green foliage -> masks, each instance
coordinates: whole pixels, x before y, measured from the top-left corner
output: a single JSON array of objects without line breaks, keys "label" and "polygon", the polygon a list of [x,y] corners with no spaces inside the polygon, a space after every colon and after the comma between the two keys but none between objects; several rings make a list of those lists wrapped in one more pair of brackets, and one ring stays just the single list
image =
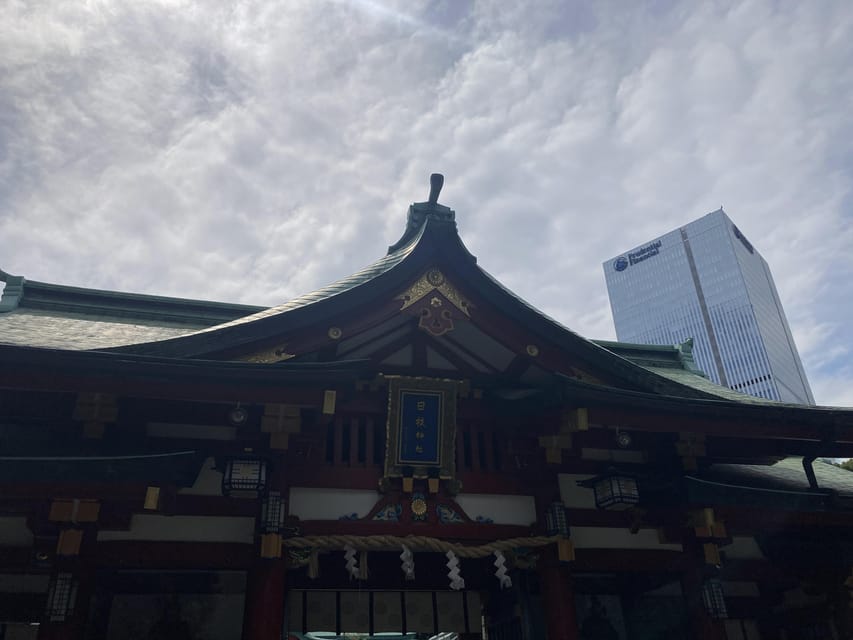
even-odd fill
[{"label": "green foliage", "polygon": [[853,458],[849,459],[845,461],[840,463],[832,463],[836,466],[845,469],[849,471],[853,471]]}]

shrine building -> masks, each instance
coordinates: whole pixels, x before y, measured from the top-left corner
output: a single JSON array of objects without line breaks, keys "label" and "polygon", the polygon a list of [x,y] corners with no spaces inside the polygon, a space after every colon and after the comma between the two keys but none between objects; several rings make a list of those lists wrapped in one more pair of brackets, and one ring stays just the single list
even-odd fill
[{"label": "shrine building", "polygon": [[853,637],[853,475],[819,459],[853,456],[853,410],[788,404],[746,396],[710,382],[694,365],[691,343],[666,347],[596,341],[581,337],[520,299],[483,270],[458,235],[455,211],[438,203],[442,177],[433,175],[429,200],[410,205],[403,235],[377,262],[327,287],[271,308],[95,290],[32,281],[0,271],[5,287],[0,305],[0,638],[90,640],[185,638],[263,640],[373,637],[389,640],[613,640],[673,638],[747,640],[841,639]]}]

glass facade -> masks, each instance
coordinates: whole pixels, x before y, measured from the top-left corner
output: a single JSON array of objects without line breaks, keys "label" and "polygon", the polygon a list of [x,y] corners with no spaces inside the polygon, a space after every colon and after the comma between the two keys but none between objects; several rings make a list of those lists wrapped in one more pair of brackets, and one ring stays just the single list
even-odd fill
[{"label": "glass facade", "polygon": [[753,396],[804,404],[815,403],[767,263],[721,209],[605,262],[603,266],[618,340],[626,342],[664,345],[677,344],[693,337],[695,362],[714,382]]}]

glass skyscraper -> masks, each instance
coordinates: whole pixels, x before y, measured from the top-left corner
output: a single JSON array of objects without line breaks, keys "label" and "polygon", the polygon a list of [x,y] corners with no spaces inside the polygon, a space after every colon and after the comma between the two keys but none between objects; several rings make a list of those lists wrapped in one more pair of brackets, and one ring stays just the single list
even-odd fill
[{"label": "glass skyscraper", "polygon": [[665,345],[694,340],[693,356],[698,366],[716,383],[750,395],[788,402],[814,404],[814,400],[767,263],[721,208],[680,228],[606,261],[603,265],[618,341]]}]

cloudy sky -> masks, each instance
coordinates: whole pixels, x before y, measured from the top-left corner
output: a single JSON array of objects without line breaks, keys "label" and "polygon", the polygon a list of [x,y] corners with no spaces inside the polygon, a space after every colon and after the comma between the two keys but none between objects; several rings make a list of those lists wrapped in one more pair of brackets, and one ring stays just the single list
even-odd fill
[{"label": "cloudy sky", "polygon": [[529,301],[585,336],[615,338],[600,262],[722,205],[770,264],[819,404],[853,405],[853,151],[853,6],[848,1],[660,2],[495,2],[362,0],[262,2],[122,1],[29,2],[6,0],[0,10],[0,269],[35,280],[81,286],[270,305],[331,282],[378,258],[401,233],[408,203],[426,199],[430,171],[447,175],[441,202],[454,207],[462,236],[483,267]]}]

